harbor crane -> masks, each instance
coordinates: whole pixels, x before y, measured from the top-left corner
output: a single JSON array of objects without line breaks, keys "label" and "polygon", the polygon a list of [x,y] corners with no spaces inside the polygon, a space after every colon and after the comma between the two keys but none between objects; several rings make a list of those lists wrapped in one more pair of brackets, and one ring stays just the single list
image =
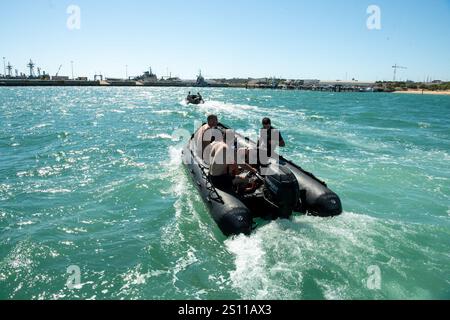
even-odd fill
[{"label": "harbor crane", "polygon": [[30,78],[33,78],[34,76],[34,69],[35,65],[31,59],[30,58],[30,62],[27,65],[28,69],[29,67],[30,73]]},{"label": "harbor crane", "polygon": [[8,73],[8,77],[11,78],[12,76],[12,70],[13,68],[11,64],[10,63],[9,61],[7,67]]},{"label": "harbor crane", "polygon": [[58,70],[55,76],[56,77],[58,77],[60,71],[62,67],[62,65],[60,65]]},{"label": "harbor crane", "polygon": [[392,68],[394,69],[394,75],[393,79],[394,83],[396,81],[397,69],[407,69],[407,67],[398,66],[396,63]]}]

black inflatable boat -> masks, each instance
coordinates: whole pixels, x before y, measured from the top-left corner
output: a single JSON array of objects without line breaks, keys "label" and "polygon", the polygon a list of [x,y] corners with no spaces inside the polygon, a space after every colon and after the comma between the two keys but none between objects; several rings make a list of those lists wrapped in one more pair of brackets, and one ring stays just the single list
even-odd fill
[{"label": "black inflatable boat", "polygon": [[196,105],[203,104],[204,102],[203,98],[199,95],[188,95],[186,99],[186,101],[188,104],[192,104]]},{"label": "black inflatable boat", "polygon": [[[194,139],[191,140],[182,152],[183,162],[200,193],[209,210],[211,215],[225,236],[251,233],[254,227],[253,219],[258,218],[273,220],[280,218],[290,218],[294,212],[323,217],[330,217],[339,215],[343,212],[340,199],[334,192],[329,189],[325,183],[292,162],[280,157],[279,161],[271,158],[265,165],[264,175],[260,174],[261,170],[256,172],[248,171],[247,178],[254,182],[255,189],[250,192],[235,190],[222,190],[214,186],[208,177],[209,169],[203,160],[195,153]],[[236,134],[236,147],[256,147],[255,143],[244,137]],[[219,129],[229,129],[225,126],[219,125]]]}]

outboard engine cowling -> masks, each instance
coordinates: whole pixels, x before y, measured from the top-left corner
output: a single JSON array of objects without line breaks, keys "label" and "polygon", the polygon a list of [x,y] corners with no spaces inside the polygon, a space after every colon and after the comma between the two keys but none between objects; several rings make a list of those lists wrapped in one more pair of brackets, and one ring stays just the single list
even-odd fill
[{"label": "outboard engine cowling", "polygon": [[271,164],[270,168],[268,171],[269,174],[265,176],[265,190],[264,192],[266,199],[277,207],[277,217],[284,219],[288,219],[292,214],[298,203],[300,196],[300,191],[298,182],[295,176],[289,168],[276,164]]}]

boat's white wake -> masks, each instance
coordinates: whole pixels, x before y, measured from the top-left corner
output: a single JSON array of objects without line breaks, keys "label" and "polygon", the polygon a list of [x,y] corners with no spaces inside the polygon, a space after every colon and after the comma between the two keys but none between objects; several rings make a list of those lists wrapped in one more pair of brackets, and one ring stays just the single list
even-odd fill
[{"label": "boat's white wake", "polygon": [[[406,281],[408,267],[403,260],[395,257],[404,254],[406,239],[414,230],[399,222],[379,220],[369,216],[345,212],[342,216],[330,219],[324,219],[304,216],[295,218],[291,221],[276,221],[262,227],[249,237],[241,236],[225,241],[227,250],[235,256],[235,269],[230,274],[232,286],[246,299],[355,299],[372,295],[373,299],[423,297],[428,293],[419,290],[408,288],[407,283],[393,283],[382,275],[395,273]],[[383,290],[371,290],[367,283],[374,267],[382,270],[381,281],[385,280]],[[417,244],[410,244],[410,249],[423,253],[426,249]],[[390,241],[385,243],[386,235],[389,235]]]}]

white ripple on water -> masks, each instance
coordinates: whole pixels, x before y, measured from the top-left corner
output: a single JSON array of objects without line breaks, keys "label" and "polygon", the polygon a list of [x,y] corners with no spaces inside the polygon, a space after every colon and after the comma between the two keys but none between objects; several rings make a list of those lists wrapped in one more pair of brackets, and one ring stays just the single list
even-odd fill
[{"label": "white ripple on water", "polygon": [[13,196],[12,188],[10,185],[6,184],[0,184],[0,200],[5,201],[3,200],[8,200],[9,198]]},{"label": "white ripple on water", "polygon": [[178,141],[172,135],[165,133],[161,133],[156,135],[142,134],[138,135],[137,138],[143,140],[158,140],[160,139],[165,140]]},{"label": "white ripple on water", "polygon": [[179,274],[184,271],[192,265],[198,262],[198,259],[195,254],[196,250],[191,246],[190,246],[185,255],[181,257],[175,262],[175,266],[171,269],[172,275],[172,284],[173,284],[175,288],[177,288],[176,284],[179,280],[178,275]]},{"label": "white ripple on water", "polygon": [[[195,208],[194,203],[200,201],[195,189],[192,188],[187,176],[182,165],[181,156],[181,147],[169,147],[169,160],[162,165],[167,169],[164,178],[170,180],[172,184],[169,192],[175,196],[176,200],[173,205],[175,212],[174,218],[163,228],[161,240],[162,245],[172,252],[178,252],[178,259],[174,261],[170,271],[173,286],[178,293],[189,294],[195,294],[191,292],[188,293],[178,288],[179,275],[195,264],[200,262],[196,254],[197,250],[190,244],[184,229],[191,224],[196,225],[191,228],[188,227],[189,230],[200,230],[195,233],[200,232],[203,237],[207,237],[213,242],[214,236],[206,224],[202,222],[202,218]],[[195,295],[201,296],[205,292],[196,292]]]},{"label": "white ripple on water", "polygon": [[172,183],[169,192],[174,195],[177,199],[174,204],[175,214],[175,223],[170,223],[164,228],[163,232],[162,243],[169,246],[173,243],[179,243],[184,241],[183,235],[179,227],[179,223],[182,218],[183,212],[183,206],[191,200],[186,195],[186,188],[187,180],[183,178],[182,169],[182,160],[181,156],[182,148],[179,148],[171,146],[168,151],[168,159],[162,162],[162,167],[166,169],[164,173],[158,176],[162,179],[169,179]]},{"label": "white ripple on water", "polygon": [[181,117],[186,117],[188,116],[188,112],[186,111],[180,111],[168,109],[164,109],[166,110],[161,110],[151,111],[155,114],[164,115],[170,115],[175,114],[183,116]]},{"label": "white ripple on water", "polygon": [[256,106],[240,104],[227,103],[219,101],[206,101],[206,103],[195,106],[198,110],[206,113],[210,113],[225,114],[229,116],[237,117],[248,116],[249,112],[255,112],[260,111],[260,108]]},{"label": "white ripple on water", "polygon": [[[204,228],[201,222],[198,213],[194,207],[194,202],[199,200],[198,194],[190,187],[191,185],[184,171],[181,154],[183,148],[171,146],[168,150],[169,155],[167,160],[162,163],[162,167],[166,169],[164,173],[160,175],[160,178],[171,181],[171,186],[169,190],[169,193],[175,196],[176,200],[173,206],[175,210],[175,223],[170,223],[167,227],[165,231],[169,235],[168,238],[175,236],[179,238],[182,242],[184,239],[183,233],[181,232],[180,227],[183,223],[195,221],[199,225],[196,227]],[[169,244],[174,242],[171,241],[166,243]]]},{"label": "white ripple on water", "polygon": [[20,227],[24,226],[31,225],[35,224],[36,222],[29,220],[27,221],[22,221],[17,223],[18,226]]},{"label": "white ripple on water", "polygon": [[88,231],[86,229],[82,228],[74,228],[72,229],[65,227],[61,228],[58,228],[58,230],[60,230],[68,234],[72,234],[87,233]]},{"label": "white ripple on water", "polygon": [[[398,298],[427,297],[429,293],[419,288],[411,293],[406,286],[408,277],[405,270],[409,269],[404,260],[395,258],[403,249],[398,245],[405,245],[421,254],[430,254],[427,248],[415,243],[409,243],[405,238],[407,234],[414,234],[415,230],[397,223],[383,221],[364,215],[360,215],[346,212],[340,217],[332,219],[322,219],[310,217],[297,217],[292,221],[275,221],[260,228],[249,237],[241,236],[226,240],[226,249],[235,256],[235,269],[230,274],[232,285],[244,299],[300,299],[311,298],[306,291],[312,287],[320,291],[313,298],[340,299],[352,299],[370,296],[377,299]],[[367,268],[373,265],[378,265],[387,272],[397,274],[396,283],[385,284],[384,291],[370,291],[365,286],[367,278]],[[386,237],[386,233],[390,235],[389,240],[383,244],[376,243]]]},{"label": "white ripple on water", "polygon": [[116,109],[112,109],[111,111],[112,113],[125,114],[126,112],[127,111]]},{"label": "white ripple on water", "polygon": [[56,194],[71,193],[72,191],[73,190],[62,188],[52,188],[48,189],[45,189],[32,191],[31,193],[41,193]]},{"label": "white ripple on water", "polygon": [[[44,261],[55,258],[59,256],[58,252],[44,245],[25,240],[17,243],[11,251],[0,262],[0,283],[4,281],[9,284],[14,284],[14,288],[9,292],[0,292],[1,297],[7,294],[9,299],[14,299],[19,292],[27,292],[31,288],[37,288],[48,285],[49,282],[54,278],[50,275],[41,273],[37,275],[33,273],[38,266]],[[22,297],[24,293],[21,294]]]},{"label": "white ripple on water", "polygon": [[41,124],[39,124],[30,128],[29,131],[34,131],[38,129],[45,128],[51,126],[51,124],[45,123]]},{"label": "white ripple on water", "polygon": [[266,252],[263,247],[263,238],[254,236],[250,237],[241,236],[232,240],[227,240],[226,245],[228,251],[235,255],[235,261],[236,269],[231,274],[231,279],[235,287],[242,292],[244,299],[263,299],[268,297],[269,293],[270,280],[267,274],[268,268],[265,261],[265,254]]},{"label": "white ripple on water", "polygon": [[65,165],[60,165],[50,166],[44,167],[37,169],[37,172],[38,176],[43,177],[48,177],[60,174],[61,173],[65,170],[66,170],[71,167],[70,166],[69,164],[63,164]]},{"label": "white ripple on water", "polygon": [[131,269],[121,276],[122,280],[124,284],[122,286],[119,291],[120,291],[119,295],[122,295],[126,297],[135,296],[139,293],[138,287],[147,284],[149,280],[153,278],[158,277],[162,275],[167,274],[167,271],[159,270],[154,270],[146,272],[143,272],[143,268],[141,264],[138,265]]},{"label": "white ripple on water", "polygon": [[394,147],[388,143],[380,141],[376,141],[369,139],[363,137],[354,133],[347,132],[338,127],[327,127],[327,129],[323,129],[311,126],[303,122],[300,127],[294,128],[289,129],[297,133],[308,134],[316,137],[320,137],[327,140],[331,138],[342,141],[347,145],[351,145],[363,150],[378,151],[384,149],[389,149]]}]

